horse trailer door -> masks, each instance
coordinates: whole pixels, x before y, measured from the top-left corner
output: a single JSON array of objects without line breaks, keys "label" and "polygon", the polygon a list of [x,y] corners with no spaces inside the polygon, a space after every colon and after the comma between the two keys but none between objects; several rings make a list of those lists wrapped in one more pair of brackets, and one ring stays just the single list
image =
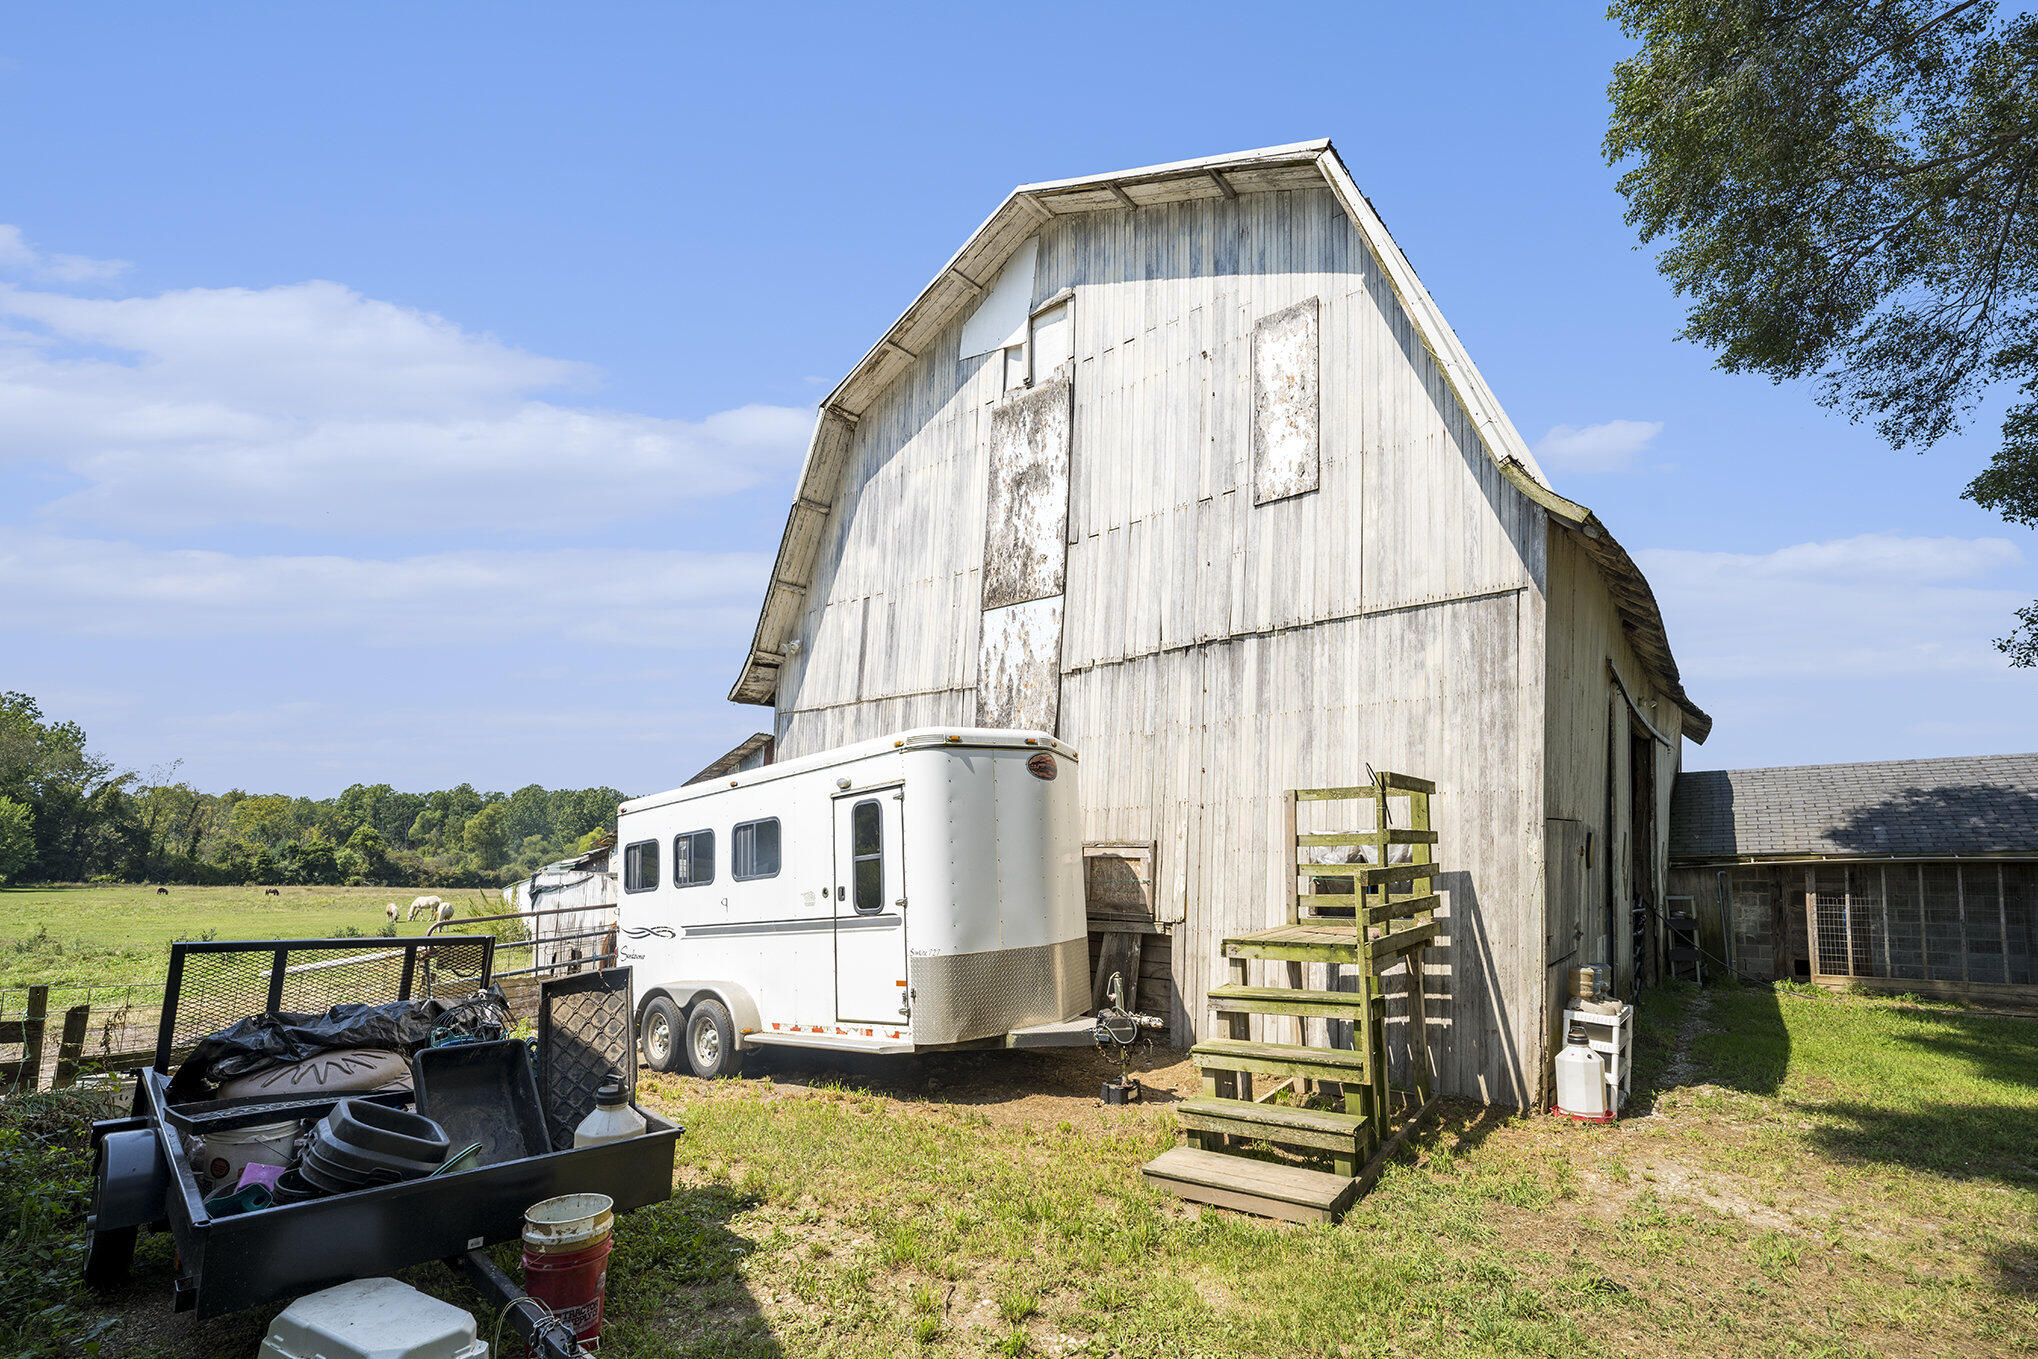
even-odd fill
[{"label": "horse trailer door", "polygon": [[904,1021],[906,968],[905,889],[901,840],[903,791],[897,787],[836,798],[834,814],[834,916],[836,1008],[838,1021],[898,1026]]}]

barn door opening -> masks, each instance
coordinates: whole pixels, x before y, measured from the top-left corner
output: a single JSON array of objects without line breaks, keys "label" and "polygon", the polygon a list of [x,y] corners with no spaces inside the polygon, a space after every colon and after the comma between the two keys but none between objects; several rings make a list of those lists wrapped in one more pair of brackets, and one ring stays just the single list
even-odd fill
[{"label": "barn door opening", "polygon": [[1645,734],[1635,734],[1630,737],[1628,875],[1634,912],[1634,970],[1640,984],[1651,984],[1660,979],[1656,965],[1661,896],[1656,879],[1655,831],[1656,815],[1655,758],[1652,738]]},{"label": "barn door opening", "polygon": [[893,788],[834,799],[834,921],[836,1017],[838,1021],[899,1026],[906,1016],[906,895],[901,848],[903,789]]}]

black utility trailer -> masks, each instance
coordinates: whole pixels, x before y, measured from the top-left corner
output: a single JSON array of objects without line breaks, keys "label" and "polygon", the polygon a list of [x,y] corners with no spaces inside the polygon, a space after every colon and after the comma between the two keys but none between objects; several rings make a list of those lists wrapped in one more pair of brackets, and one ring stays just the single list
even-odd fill
[{"label": "black utility trailer", "polygon": [[[678,1126],[646,1111],[647,1132],[622,1142],[564,1150],[229,1216],[209,1216],[181,1139],[267,1123],[320,1118],[343,1097],[402,1105],[411,1092],[329,1095],[301,1100],[241,1099],[171,1105],[167,1096],[173,1067],[194,1040],[254,1013],[318,1013],[346,1000],[372,1003],[434,996],[452,1002],[490,984],[494,941],[490,936],[192,943],[174,944],[154,1062],[139,1074],[131,1117],[94,1124],[97,1184],[88,1230],[86,1281],[103,1288],[127,1277],[139,1227],[169,1228],[178,1248],[175,1307],[209,1318],[439,1258],[462,1269],[521,1334],[534,1337],[533,1307],[510,1307],[523,1293],[487,1259],[485,1248],[520,1238],[525,1209],[545,1198],[578,1191],[606,1194],[620,1213],[669,1198]],[[537,1338],[548,1357],[574,1354],[555,1326]],[[627,985],[620,1003],[628,1016]]]}]

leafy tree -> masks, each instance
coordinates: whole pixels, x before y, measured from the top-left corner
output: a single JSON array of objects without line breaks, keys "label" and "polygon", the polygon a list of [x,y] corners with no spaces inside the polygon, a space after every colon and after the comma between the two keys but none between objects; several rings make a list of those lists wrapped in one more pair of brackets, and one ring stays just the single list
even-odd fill
[{"label": "leafy tree", "polygon": [[14,881],[35,862],[35,843],[30,809],[25,803],[0,795],[0,881]]},{"label": "leafy tree", "polygon": [[504,806],[505,832],[509,840],[520,844],[533,836],[548,841],[553,831],[552,795],[539,785],[530,784],[512,793]]},{"label": "leafy tree", "polygon": [[315,830],[302,839],[286,843],[279,854],[279,865],[285,877],[293,883],[309,885],[329,885],[339,883],[345,875],[339,859],[337,847],[319,831]]},{"label": "leafy tree", "polygon": [[466,820],[462,833],[463,845],[482,869],[495,869],[503,863],[507,848],[506,818],[503,803],[497,802],[481,808]]},{"label": "leafy tree", "polygon": [[[1619,183],[1642,241],[1668,240],[1657,265],[1691,303],[1683,336],[1715,348],[1724,370],[1819,380],[1823,402],[1874,424],[1892,446],[1925,448],[1959,428],[1982,397],[2006,384],[2014,390],[1997,453],[1963,494],[2014,523],[2038,527],[2038,50],[2038,16],[2000,17],[1992,0],[1617,0],[1610,13],[1642,47],[1614,70],[1607,159],[1628,166]],[[2038,603],[1997,644],[2018,665],[2038,664]]]},{"label": "leafy tree", "polygon": [[348,837],[345,848],[353,858],[352,872],[373,882],[385,882],[390,878],[392,869],[388,846],[380,831],[370,824],[361,824]]},{"label": "leafy tree", "polygon": [[267,847],[257,842],[234,840],[223,846],[217,861],[224,876],[235,882],[250,884],[265,884],[277,881],[280,876],[274,859]]}]

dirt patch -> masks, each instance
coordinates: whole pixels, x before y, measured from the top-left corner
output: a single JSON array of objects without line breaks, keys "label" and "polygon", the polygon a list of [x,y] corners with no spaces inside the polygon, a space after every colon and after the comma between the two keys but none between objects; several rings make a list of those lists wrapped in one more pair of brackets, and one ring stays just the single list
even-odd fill
[{"label": "dirt patch", "polygon": [[[794,1091],[847,1089],[882,1097],[901,1104],[970,1108],[1000,1126],[1039,1126],[1101,1107],[1101,1084],[1118,1076],[1117,1062],[1090,1048],[973,1051],[895,1057],[776,1046],[745,1057],[745,1080]],[[1169,1105],[1198,1091],[1199,1079],[1184,1050],[1156,1050],[1135,1064],[1131,1073],[1142,1084],[1146,1105]],[[688,1077],[658,1078],[670,1097],[683,1099],[711,1085]]]}]

